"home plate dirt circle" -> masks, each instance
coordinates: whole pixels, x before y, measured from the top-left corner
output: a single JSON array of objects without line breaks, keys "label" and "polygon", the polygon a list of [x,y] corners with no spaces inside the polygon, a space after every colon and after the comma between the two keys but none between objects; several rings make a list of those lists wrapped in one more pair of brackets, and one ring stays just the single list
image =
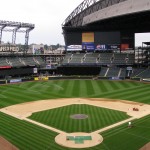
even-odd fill
[{"label": "home plate dirt circle", "polygon": [[84,133],[80,132],[82,133],[78,132],[80,133],[62,133],[56,136],[55,138],[55,142],[60,145],[65,147],[72,148],[84,148],[93,147],[100,144],[101,142],[102,144],[103,138],[100,134],[96,133]]}]

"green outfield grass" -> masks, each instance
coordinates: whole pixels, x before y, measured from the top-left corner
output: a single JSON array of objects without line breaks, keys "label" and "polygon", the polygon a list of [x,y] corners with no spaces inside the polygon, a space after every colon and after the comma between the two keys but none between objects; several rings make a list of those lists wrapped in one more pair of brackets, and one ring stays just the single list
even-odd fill
[{"label": "green outfield grass", "polygon": [[25,83],[8,85],[0,86],[0,108],[11,105],[15,104],[20,103],[31,101],[47,99],[67,98],[76,97],[83,97],[102,98],[120,99],[127,100],[141,102],[150,104],[150,95],[149,93],[150,89],[150,85],[148,84],[141,83],[137,82],[117,81],[110,81],[90,80],[53,80],[55,81],[39,82],[27,82]]},{"label": "green outfield grass", "polygon": [[[88,105],[69,105],[71,106],[66,106],[58,108],[48,110],[35,113],[32,114],[29,118],[36,121],[53,127],[58,129],[69,133],[74,132],[92,132],[94,131],[105,127],[121,121],[125,119],[129,118],[129,117],[126,113],[114,110],[104,108]],[[70,118],[71,117],[69,116],[74,114],[84,114],[88,115],[88,118],[79,120],[77,118],[77,120]]]},{"label": "green outfield grass", "polygon": [[[150,88],[150,84],[141,83],[139,82],[117,81],[111,81],[89,80],[53,80],[55,81],[39,82],[27,82],[25,83],[0,86],[0,108],[20,103],[26,102],[46,99],[69,98],[80,97],[102,98],[106,98],[128,100],[133,101],[150,104],[150,93],[149,95]],[[54,139],[57,134],[53,132],[38,126],[32,124],[25,121],[16,119],[7,115],[0,113],[0,135],[3,136],[22,150],[73,150],[71,149],[62,147],[58,145],[54,142]],[[135,120],[134,125],[135,123],[135,128],[128,129],[126,124],[105,132],[101,134],[104,138],[103,143],[95,147],[89,148],[87,150],[137,150],[145,144],[150,142],[150,131],[149,133],[150,125],[150,115],[141,119]]]}]

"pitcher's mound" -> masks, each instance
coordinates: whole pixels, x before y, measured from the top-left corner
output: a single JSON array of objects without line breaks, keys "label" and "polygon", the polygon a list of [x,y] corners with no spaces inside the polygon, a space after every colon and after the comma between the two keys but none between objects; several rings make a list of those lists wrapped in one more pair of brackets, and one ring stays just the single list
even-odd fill
[{"label": "pitcher's mound", "polygon": [[99,134],[95,133],[67,133],[69,134],[65,133],[67,134],[59,134],[59,135],[55,137],[55,142],[60,145],[65,147],[74,148],[86,148],[95,146],[99,144],[103,141],[103,137]]},{"label": "pitcher's mound", "polygon": [[75,119],[80,119],[78,120],[83,119],[89,118],[88,117],[88,115],[82,114],[73,114],[75,115],[71,115],[70,118]]}]

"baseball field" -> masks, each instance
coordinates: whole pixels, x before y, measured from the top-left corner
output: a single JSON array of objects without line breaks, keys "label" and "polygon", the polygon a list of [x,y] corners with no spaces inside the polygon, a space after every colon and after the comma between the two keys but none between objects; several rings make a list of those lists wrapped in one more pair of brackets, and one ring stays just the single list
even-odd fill
[{"label": "baseball field", "polygon": [[[95,80],[51,80],[53,81],[30,82],[0,86],[0,136],[5,138],[21,150],[70,150],[74,149],[61,146],[55,142],[55,138],[58,134],[57,130],[61,132],[65,132],[69,133],[76,132],[96,132],[103,137],[102,143],[96,146],[87,148],[89,150],[138,150],[150,141],[150,115],[149,111],[150,97],[150,84],[141,82],[121,81]],[[106,127],[133,117],[136,117],[132,120],[133,128],[128,128],[126,122],[103,131],[102,129]],[[77,120],[70,117],[75,114],[85,114],[88,118]],[[132,112],[131,107],[138,107],[142,109],[142,112]],[[124,102],[125,107],[123,109],[120,101]],[[138,118],[137,115],[144,113],[144,116]],[[46,126],[46,127],[32,122],[35,121]],[[48,128],[49,127],[55,128],[57,132]],[[112,104],[116,102],[117,106]],[[24,115],[28,115],[25,118]],[[42,104],[45,105],[43,108]],[[31,122],[27,120],[31,120]]]}]

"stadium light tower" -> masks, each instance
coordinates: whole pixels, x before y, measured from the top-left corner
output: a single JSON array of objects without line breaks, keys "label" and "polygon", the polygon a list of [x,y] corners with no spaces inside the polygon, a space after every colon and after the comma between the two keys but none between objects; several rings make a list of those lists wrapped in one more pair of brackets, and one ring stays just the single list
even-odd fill
[{"label": "stadium light tower", "polygon": [[34,29],[35,25],[34,24],[26,23],[19,22],[9,21],[0,20],[0,45],[2,41],[2,33],[3,31],[8,32],[12,32],[12,44],[16,44],[16,34],[17,32],[24,33],[25,33],[25,51],[27,51],[29,38],[29,32]]}]

